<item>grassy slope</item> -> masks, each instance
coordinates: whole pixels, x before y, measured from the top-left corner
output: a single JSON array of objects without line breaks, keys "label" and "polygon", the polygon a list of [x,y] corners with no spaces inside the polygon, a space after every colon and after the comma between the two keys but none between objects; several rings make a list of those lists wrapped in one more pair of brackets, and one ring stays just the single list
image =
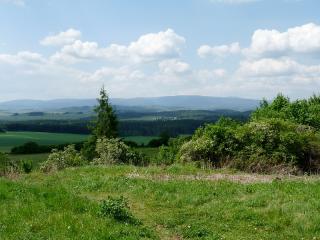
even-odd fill
[{"label": "grassy slope", "polygon": [[[0,178],[0,239],[155,239],[320,239],[320,180],[305,181],[290,181],[284,180],[267,183],[257,183],[244,184],[225,181],[190,180],[178,178],[187,175],[205,176],[214,172],[201,171],[191,167],[182,167],[174,166],[164,169],[158,167],[140,168],[125,166],[118,166],[107,168],[91,167],[71,169],[48,175],[33,173],[12,181]],[[99,202],[110,195],[116,196],[123,195],[128,198],[134,215],[143,221],[143,226],[133,226],[98,216]],[[174,178],[170,180],[163,176],[171,176]],[[143,178],[133,176],[146,176]]]}]

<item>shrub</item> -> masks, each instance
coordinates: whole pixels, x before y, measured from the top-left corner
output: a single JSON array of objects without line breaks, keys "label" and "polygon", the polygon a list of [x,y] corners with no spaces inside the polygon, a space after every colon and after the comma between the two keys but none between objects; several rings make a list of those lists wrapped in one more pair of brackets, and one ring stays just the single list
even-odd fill
[{"label": "shrub", "polygon": [[318,130],[320,130],[320,95],[316,96],[316,94],[308,99],[304,99],[298,100],[291,102],[290,99],[280,94],[270,103],[264,100],[256,111],[252,113],[251,119],[256,120],[275,118],[286,120],[299,124],[307,125],[313,127]]},{"label": "shrub", "polygon": [[221,118],[216,124],[208,124],[201,128],[197,129],[191,141],[184,144],[181,148],[179,153],[179,157],[182,162],[197,161],[209,163],[217,167],[222,165],[233,157],[235,153],[240,147],[240,142],[236,137],[236,133],[240,125],[233,120],[225,118]]},{"label": "shrub", "polygon": [[279,119],[267,119],[248,123],[243,126],[238,133],[238,137],[242,142],[243,148],[237,153],[237,158],[241,159],[243,165],[251,170],[256,166],[261,169],[260,164],[267,166],[272,167],[279,165],[290,166],[295,166],[304,169],[308,165],[307,160],[308,162],[307,156],[311,153],[312,149],[311,143],[316,137],[314,130],[308,126],[296,124],[291,122]]},{"label": "shrub", "polygon": [[66,147],[65,146],[64,150],[60,151],[56,149],[52,150],[52,153],[49,155],[47,160],[41,165],[40,169],[45,172],[60,170],[65,168],[70,167],[82,166],[86,164],[86,162],[80,153],[76,150],[75,149],[74,145],[70,145]]},{"label": "shrub", "polygon": [[92,135],[91,135],[87,141],[83,144],[81,151],[82,156],[89,161],[91,161],[97,157],[96,146],[97,139],[96,136]]},{"label": "shrub", "polygon": [[191,139],[191,137],[181,136],[176,138],[171,138],[168,142],[168,146],[160,146],[159,149],[158,153],[156,156],[155,160],[156,164],[163,165],[168,165],[172,164],[179,158],[178,154],[181,146],[186,142]]},{"label": "shrub", "polygon": [[31,172],[33,168],[33,164],[32,161],[28,160],[23,160],[21,164],[22,168],[22,169],[24,172],[25,173],[29,173]]},{"label": "shrub", "polygon": [[0,152],[0,176],[6,176],[12,174],[19,173],[20,171],[19,165],[14,161],[9,158],[7,154]]},{"label": "shrub", "polygon": [[213,148],[213,140],[210,139],[206,137],[199,137],[201,138],[191,140],[183,145],[182,146],[179,153],[180,159],[180,161],[185,162],[195,161],[198,162],[218,162],[215,158],[215,152]]},{"label": "shrub", "polygon": [[109,165],[114,164],[127,164],[142,165],[146,165],[148,162],[146,156],[139,152],[133,150],[129,147],[123,142],[122,143],[121,139],[115,138],[110,139],[104,138],[102,138],[97,140],[96,148],[96,152],[97,152],[99,157],[95,159],[94,158],[94,163],[97,164]]},{"label": "shrub", "polygon": [[127,200],[122,196],[118,198],[109,197],[101,203],[100,210],[100,215],[102,216],[106,216],[114,218],[115,220],[129,223],[134,224],[139,224],[140,222],[134,217],[130,211],[130,209]]},{"label": "shrub", "polygon": [[154,147],[167,146],[170,138],[169,134],[166,132],[162,132],[159,136],[159,138],[154,139],[150,140],[147,146],[150,147]]},{"label": "shrub", "polygon": [[265,119],[253,120],[245,124],[240,125],[231,120],[223,119],[214,124],[210,124],[197,130],[191,141],[184,144],[181,148],[179,153],[181,162],[194,161],[208,163],[216,167],[226,166],[227,165],[241,170],[257,172],[272,172],[276,170],[294,172],[298,169],[305,170],[310,169],[310,159],[313,159],[313,167],[317,166],[314,160],[317,155],[317,148],[315,143],[319,142],[316,136],[316,132],[309,126],[302,125],[280,119],[272,119]]}]

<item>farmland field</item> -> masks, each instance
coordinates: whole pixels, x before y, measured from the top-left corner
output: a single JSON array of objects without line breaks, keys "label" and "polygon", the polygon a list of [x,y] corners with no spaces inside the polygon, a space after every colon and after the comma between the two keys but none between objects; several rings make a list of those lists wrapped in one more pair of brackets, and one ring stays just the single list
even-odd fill
[{"label": "farmland field", "polygon": [[[24,143],[32,141],[42,145],[60,144],[67,143],[72,143],[85,141],[88,137],[88,135],[82,134],[58,133],[37,132],[21,131],[10,131],[5,133],[0,133],[0,151],[5,152],[10,152],[11,148],[17,146],[24,144]],[[151,140],[157,138],[156,136],[129,136],[127,137],[123,137],[127,140],[133,141],[139,144],[147,144]]]},{"label": "farmland field", "polygon": [[10,154],[8,155],[10,159],[14,160],[15,162],[30,161],[32,162],[32,165],[34,169],[38,169],[40,164],[41,163],[45,161],[48,157],[49,153],[42,153],[38,154],[16,154],[18,155]]},{"label": "farmland field", "polygon": [[[86,167],[68,169],[47,175],[39,172],[19,176],[12,180],[0,178],[0,239],[147,239],[228,239],[232,240],[255,239],[320,239],[320,181],[318,177],[296,177],[253,175],[223,170],[201,170],[191,166],[174,165],[169,167],[153,167],[141,168],[130,166]],[[127,199],[132,215],[142,223],[137,225],[116,220],[111,216],[100,216],[100,203],[109,196],[118,197],[123,196]]]},{"label": "farmland field", "polygon": [[135,142],[138,144],[142,144],[146,145],[153,139],[159,138],[156,136],[128,136],[124,138],[126,139],[124,140],[127,140]]},{"label": "farmland field", "polygon": [[9,152],[10,152],[11,148],[15,146],[21,145],[27,142],[33,141],[41,145],[45,145],[58,144],[69,143],[80,142],[86,140],[88,136],[86,135],[80,134],[58,133],[35,132],[7,132],[5,133],[0,133],[0,151]]}]

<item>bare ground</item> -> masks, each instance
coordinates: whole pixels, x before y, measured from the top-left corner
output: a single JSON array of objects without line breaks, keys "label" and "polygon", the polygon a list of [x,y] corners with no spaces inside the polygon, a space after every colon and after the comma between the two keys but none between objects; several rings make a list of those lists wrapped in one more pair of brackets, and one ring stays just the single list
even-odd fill
[{"label": "bare ground", "polygon": [[196,181],[216,181],[225,180],[233,182],[246,184],[253,183],[269,183],[273,181],[279,181],[283,180],[288,181],[309,181],[320,180],[320,178],[316,176],[304,176],[282,175],[271,175],[249,174],[233,174],[217,173],[205,175],[196,174],[194,175],[180,175],[158,174],[148,174],[132,173],[125,175],[129,178],[141,179],[145,179],[157,181],[185,180]]}]

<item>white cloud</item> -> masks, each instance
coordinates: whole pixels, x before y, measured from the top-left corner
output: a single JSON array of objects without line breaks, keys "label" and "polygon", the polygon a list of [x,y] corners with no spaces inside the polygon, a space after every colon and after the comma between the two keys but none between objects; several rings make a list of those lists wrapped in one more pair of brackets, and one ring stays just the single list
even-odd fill
[{"label": "white cloud", "polygon": [[168,29],[168,30],[156,33],[152,33],[141,36],[136,42],[132,42],[128,47],[128,52],[133,55],[139,58],[152,60],[155,58],[161,58],[172,57],[176,56],[180,53],[181,45],[185,44],[185,39],[175,33],[172,29]]},{"label": "white cloud", "polygon": [[212,56],[215,57],[225,57],[232,54],[237,54],[241,53],[241,50],[240,45],[238,42],[234,42],[229,45],[225,45],[213,46],[204,45],[200,46],[197,52],[200,57],[204,58]]},{"label": "white cloud", "polygon": [[[62,45],[60,50],[51,56],[45,57],[38,53],[28,51],[24,51],[13,54],[0,54],[0,81],[6,82],[6,95],[2,95],[2,98],[16,96],[47,98],[55,97],[76,97],[83,96],[90,97],[95,96],[97,89],[104,83],[112,96],[117,97],[156,96],[183,94],[194,94],[224,96],[261,97],[271,97],[281,91],[286,94],[296,97],[306,96],[320,88],[320,65],[310,65],[315,60],[307,61],[300,57],[298,62],[294,56],[285,56],[287,52],[304,53],[311,53],[316,52],[318,39],[315,30],[317,26],[312,24],[307,29],[305,25],[286,32],[291,36],[284,39],[290,39],[297,35],[301,28],[306,29],[301,36],[289,41],[283,41],[282,33],[278,32],[281,40],[279,45],[291,46],[288,51],[288,47],[274,47],[273,43],[277,41],[272,38],[271,44],[255,45],[257,40],[253,41],[251,49],[266,49],[261,53],[257,53],[255,59],[242,54],[243,59],[240,61],[238,69],[232,69],[233,65],[214,64],[211,68],[196,68],[182,59],[181,52],[186,40],[170,29],[156,33],[146,34],[126,45],[113,44],[103,47],[96,42],[82,41],[78,39],[68,40],[72,43]],[[239,42],[218,46],[211,46],[203,45],[197,50],[200,57],[225,57],[229,55],[239,54],[243,52]],[[278,57],[267,56],[269,52],[277,52]],[[71,65],[64,63],[77,63],[85,60],[85,64]],[[306,45],[298,43],[297,39],[301,39]],[[266,38],[271,35],[267,31]]]},{"label": "white cloud", "polygon": [[[307,65],[301,64],[289,58],[285,57],[284,58],[276,59],[266,58],[253,61],[245,61],[241,62],[237,74],[243,77],[250,77],[256,79],[260,79],[262,78],[271,80],[268,82],[271,83],[280,78],[288,83],[294,81],[297,83],[302,79],[301,83],[306,82],[310,82],[315,81],[319,83],[320,73],[320,65]],[[287,87],[290,88],[290,86]]]},{"label": "white cloud", "polygon": [[227,72],[225,69],[219,68],[217,69],[210,70],[208,69],[202,69],[198,71],[195,72],[195,75],[199,82],[206,83],[211,83],[217,80],[219,80],[223,79],[227,76]]},{"label": "white cloud", "polygon": [[190,65],[187,63],[180,61],[176,59],[171,59],[167,60],[161,61],[158,65],[161,72],[167,74],[180,74],[188,72],[190,69]]},{"label": "white cloud", "polygon": [[129,61],[137,63],[161,60],[168,58],[173,58],[179,56],[181,48],[185,44],[185,39],[177,34],[171,29],[170,29],[156,33],[151,33],[141,36],[137,41],[131,42],[128,46],[124,45],[112,44],[105,48],[101,47],[95,42],[83,42],[79,40],[74,41],[72,44],[64,46],[60,52],[56,53],[53,57],[56,61],[64,60],[71,63],[76,62],[77,59],[81,60],[85,59],[102,58],[111,61],[123,61],[127,62]]},{"label": "white cloud", "polygon": [[123,67],[116,68],[110,67],[104,67],[95,71],[95,72],[91,74],[89,73],[83,74],[80,79],[84,82],[96,82],[100,81],[105,82],[109,84],[114,83],[125,82],[129,81],[142,79],[145,77],[144,73],[139,70],[133,70],[130,68],[125,66]]},{"label": "white cloud", "polygon": [[74,42],[81,37],[81,32],[72,28],[71,28],[67,30],[59,33],[55,35],[51,35],[46,37],[40,41],[40,44],[46,46],[60,46],[73,43]]},{"label": "white cloud", "polygon": [[15,65],[22,64],[42,63],[46,61],[45,60],[42,55],[37,53],[26,51],[21,51],[23,52],[18,52],[18,53],[14,55],[6,54],[0,54],[0,62],[7,64]]},{"label": "white cloud", "polygon": [[304,25],[291,28],[284,32],[281,32],[277,30],[264,30],[260,29],[255,31],[252,37],[251,45],[246,51],[246,55],[256,57],[267,56],[286,55],[290,53],[311,53],[320,52],[320,26],[313,23],[309,23]]}]

